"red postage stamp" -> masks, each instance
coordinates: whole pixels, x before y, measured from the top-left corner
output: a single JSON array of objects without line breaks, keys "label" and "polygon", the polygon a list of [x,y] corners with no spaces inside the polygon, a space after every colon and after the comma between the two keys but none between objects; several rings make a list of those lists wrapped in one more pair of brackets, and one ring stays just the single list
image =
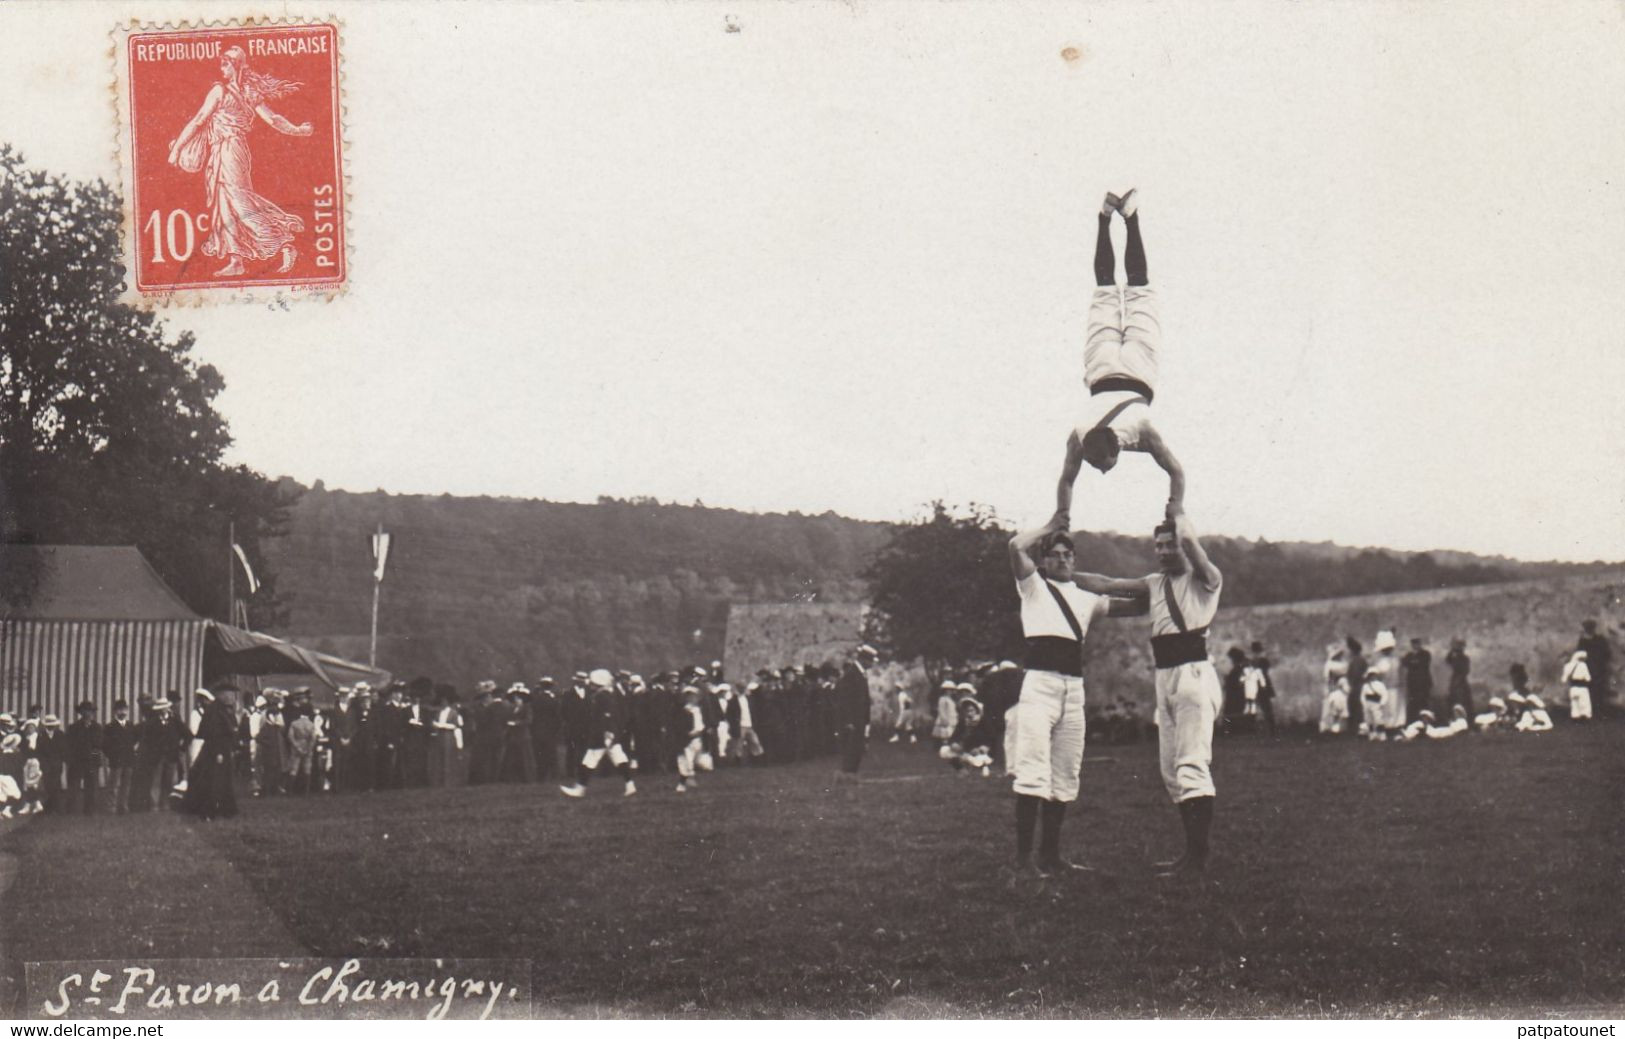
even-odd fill
[{"label": "red postage stamp", "polygon": [[145,302],[182,302],[300,292],[330,295],[345,289],[348,277],[339,25],[331,22],[276,22],[198,26],[130,27],[115,31],[114,54],[125,207],[124,245],[127,296]]}]

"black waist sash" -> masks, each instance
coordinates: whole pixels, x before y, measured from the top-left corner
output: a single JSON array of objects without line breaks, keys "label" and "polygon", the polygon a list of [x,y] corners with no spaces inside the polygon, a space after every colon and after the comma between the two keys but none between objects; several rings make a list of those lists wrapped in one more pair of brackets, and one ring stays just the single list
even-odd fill
[{"label": "black waist sash", "polygon": [[1202,662],[1208,660],[1207,631],[1206,627],[1169,634],[1152,636],[1151,642],[1156,669],[1168,669],[1191,663]]},{"label": "black waist sash", "polygon": [[1024,666],[1027,670],[1046,671],[1082,678],[1082,647],[1078,641],[1061,637],[1044,636],[1027,638]]},{"label": "black waist sash", "polygon": [[1108,392],[1122,391],[1135,392],[1145,397],[1148,403],[1155,397],[1151,388],[1141,380],[1119,376],[1114,376],[1099,380],[1090,386],[1091,396]]}]

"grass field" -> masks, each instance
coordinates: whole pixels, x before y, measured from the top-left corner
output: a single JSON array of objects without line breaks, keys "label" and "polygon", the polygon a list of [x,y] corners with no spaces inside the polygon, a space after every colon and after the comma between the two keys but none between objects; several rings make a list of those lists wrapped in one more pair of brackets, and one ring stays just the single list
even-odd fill
[{"label": "grass field", "polygon": [[684,797],[650,777],[637,798],[622,800],[618,782],[600,781],[583,803],[564,800],[553,787],[473,788],[248,803],[242,818],[204,825],[172,817],[41,818],[0,838],[18,869],[2,909],[7,1008],[15,1010],[21,961],[70,958],[343,955],[532,958],[537,1013],[549,1015],[798,1016],[1618,1016],[1625,1011],[1625,841],[1625,726],[1610,724],[1537,736],[1469,737],[1427,746],[1240,739],[1219,742],[1216,858],[1205,885],[1157,882],[1147,864],[1178,848],[1176,815],[1159,794],[1153,745],[1091,746],[1081,800],[1068,819],[1064,851],[1104,868],[1106,876],[1008,883],[1012,806],[1005,783],[952,776],[924,747],[873,747],[860,785],[836,784],[828,763],[720,772]]}]

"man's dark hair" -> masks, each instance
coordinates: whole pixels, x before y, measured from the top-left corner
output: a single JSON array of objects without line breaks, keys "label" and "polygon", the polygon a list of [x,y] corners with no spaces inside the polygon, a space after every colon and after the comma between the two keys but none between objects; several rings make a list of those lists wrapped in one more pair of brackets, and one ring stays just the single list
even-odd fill
[{"label": "man's dark hair", "polygon": [[1120,452],[1119,442],[1116,433],[1108,427],[1098,426],[1089,430],[1082,439],[1081,445],[1087,457],[1108,456]]},{"label": "man's dark hair", "polygon": [[1362,651],[1362,645],[1360,641],[1349,635],[1346,640],[1346,644],[1349,650],[1357,653]]},{"label": "man's dark hair", "polygon": [[1153,538],[1166,534],[1177,539],[1177,526],[1171,521],[1165,519],[1154,528],[1153,534]]},{"label": "man's dark hair", "polygon": [[1040,555],[1048,555],[1058,545],[1063,545],[1070,551],[1075,552],[1075,545],[1069,534],[1063,531],[1056,531],[1046,536],[1040,544]]}]

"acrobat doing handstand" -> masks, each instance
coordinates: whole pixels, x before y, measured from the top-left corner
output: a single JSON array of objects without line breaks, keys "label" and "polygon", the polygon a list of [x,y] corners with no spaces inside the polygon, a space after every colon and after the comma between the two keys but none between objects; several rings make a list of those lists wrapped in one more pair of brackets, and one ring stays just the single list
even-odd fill
[{"label": "acrobat doing handstand", "polygon": [[[1056,494],[1059,513],[1069,516],[1074,486],[1084,461],[1103,473],[1113,470],[1123,450],[1147,452],[1170,476],[1170,514],[1183,503],[1184,481],[1183,470],[1152,424],[1150,407],[1156,389],[1161,335],[1156,293],[1148,281],[1146,257],[1139,226],[1139,202],[1135,188],[1120,197],[1108,192],[1099,213],[1094,266],[1097,285],[1090,305],[1085,356],[1085,378],[1090,395],[1083,419],[1068,438],[1065,463]],[[1120,288],[1115,281],[1115,258],[1110,233],[1113,212],[1122,215],[1127,231],[1124,263],[1127,285]]]}]

